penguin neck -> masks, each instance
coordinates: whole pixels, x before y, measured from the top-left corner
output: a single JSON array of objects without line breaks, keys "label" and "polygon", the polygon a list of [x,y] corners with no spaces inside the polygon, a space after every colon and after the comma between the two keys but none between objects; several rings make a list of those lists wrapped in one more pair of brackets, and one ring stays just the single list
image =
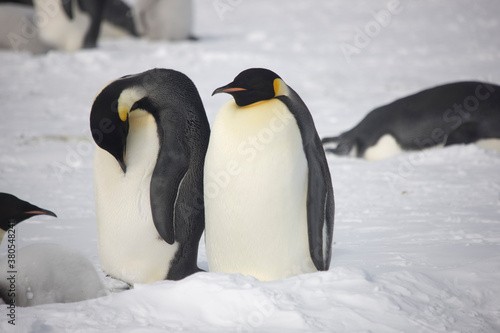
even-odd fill
[{"label": "penguin neck", "polygon": [[146,172],[149,177],[150,178],[155,166],[159,151],[161,149],[159,141],[157,125],[156,121],[150,113],[140,110],[135,110],[130,114],[129,121],[130,126],[127,138],[126,151],[126,157],[127,171],[126,176],[129,177],[133,175],[137,172]]},{"label": "penguin neck", "polygon": [[152,216],[150,194],[151,181],[161,147],[158,135],[158,128],[154,116],[144,111],[136,110],[130,113],[125,160],[127,165],[127,170],[124,174],[115,158],[105,151],[97,147],[94,168],[96,211],[98,225],[99,255],[102,269],[109,275],[130,283],[148,283],[165,279],[169,269],[168,263],[173,259],[178,248],[178,243],[172,246],[162,240],[155,227]]}]

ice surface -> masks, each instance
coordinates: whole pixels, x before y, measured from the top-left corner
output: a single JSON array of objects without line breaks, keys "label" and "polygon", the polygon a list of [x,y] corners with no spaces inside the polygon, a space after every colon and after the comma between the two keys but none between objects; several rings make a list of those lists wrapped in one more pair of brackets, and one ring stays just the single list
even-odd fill
[{"label": "ice surface", "polygon": [[[242,70],[251,67],[267,67],[276,72],[300,95],[311,110],[321,136],[334,135],[352,127],[371,109],[428,87],[459,80],[483,80],[500,84],[499,1],[474,1],[300,1],[254,1],[197,0],[195,34],[201,39],[197,42],[155,43],[139,40],[102,41],[98,49],[69,54],[54,52],[40,56],[0,52],[0,178],[1,190],[55,212],[59,218],[36,217],[17,226],[17,248],[49,241],[78,250],[99,267],[93,195],[92,166],[94,145],[89,133],[89,112],[94,97],[105,84],[120,76],[162,66],[182,71],[197,84],[210,121],[229,96],[210,96],[214,89],[231,81]],[[179,282],[164,281],[98,299],[69,304],[55,304],[16,309],[16,330],[20,332],[137,332],[192,331],[289,332],[310,331],[343,332],[500,332],[500,155],[471,145],[404,154],[379,162],[329,156],[336,202],[333,257],[330,271],[299,276],[272,282],[259,282],[250,277],[202,272]],[[339,45],[357,45],[358,52],[346,58]],[[1,332],[14,331],[6,315],[0,314]],[[207,268],[203,243],[199,255],[199,267]],[[369,38],[358,37],[364,29],[371,29]],[[214,5],[226,3],[225,12]],[[0,252],[6,254],[5,241]],[[374,15],[383,23],[377,26]]]}]

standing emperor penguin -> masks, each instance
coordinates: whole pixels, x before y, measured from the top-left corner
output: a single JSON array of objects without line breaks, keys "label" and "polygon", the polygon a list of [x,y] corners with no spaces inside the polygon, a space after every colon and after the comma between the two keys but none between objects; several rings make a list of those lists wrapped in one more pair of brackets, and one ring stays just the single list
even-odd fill
[{"label": "standing emperor penguin", "polygon": [[326,157],[309,111],[299,95],[271,70],[254,68],[243,71],[229,84],[215,90],[213,94],[228,93],[234,98],[223,106],[214,121],[205,163],[204,184],[205,188],[206,246],[207,258],[210,271],[251,275],[260,280],[273,280],[308,272],[328,270],[331,260],[334,214],[334,201],[332,184]]},{"label": "standing emperor penguin", "polygon": [[204,160],[210,133],[209,126],[202,102],[193,82],[182,73],[167,69],[154,69],[139,74],[126,76],[110,83],[98,94],[93,104],[90,117],[90,125],[93,137],[97,145],[95,156],[94,175],[98,232],[99,254],[102,269],[111,276],[129,283],[148,283],[165,279],[178,280],[198,271],[197,256],[199,241],[204,229],[203,171]]}]

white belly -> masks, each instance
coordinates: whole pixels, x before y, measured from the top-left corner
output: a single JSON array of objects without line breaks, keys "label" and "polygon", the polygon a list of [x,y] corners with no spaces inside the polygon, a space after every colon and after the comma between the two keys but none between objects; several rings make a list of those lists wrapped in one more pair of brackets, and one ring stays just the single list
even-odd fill
[{"label": "white belly", "polygon": [[73,20],[69,19],[63,9],[60,1],[48,0],[35,0],[34,3],[38,19],[38,26],[41,40],[51,46],[61,50],[71,52],[82,48],[85,36],[91,24],[91,19],[89,15],[81,10],[74,0],[69,0],[73,2]]},{"label": "white belly", "polygon": [[476,142],[476,144],[480,147],[484,149],[491,150],[495,150],[499,152],[500,152],[500,139],[494,138],[490,138],[492,139],[482,139]]},{"label": "white belly", "polygon": [[100,263],[102,268],[107,274],[130,283],[149,283],[165,279],[168,272],[169,264],[178,248],[178,242],[170,245],[161,238],[153,223],[150,202],[150,183],[159,150],[159,145],[155,121],[151,115],[141,111],[135,111],[131,113],[126,157],[127,173],[123,173],[117,161],[107,152],[97,147],[95,157],[94,173],[98,235]]},{"label": "white belly", "polygon": [[254,106],[238,108],[232,99],[222,107],[214,123],[205,162],[205,181],[206,247],[208,264],[210,271],[251,275],[261,280],[272,280],[316,270],[310,257],[307,235],[307,209],[306,204],[308,167],[302,144],[300,132],[295,119],[281,101],[274,99]]},{"label": "white belly", "polygon": [[392,135],[388,134],[384,134],[386,135],[381,136],[375,145],[372,146],[367,149],[364,154],[364,158],[370,161],[376,161],[380,160],[394,156],[403,152],[403,150]]}]

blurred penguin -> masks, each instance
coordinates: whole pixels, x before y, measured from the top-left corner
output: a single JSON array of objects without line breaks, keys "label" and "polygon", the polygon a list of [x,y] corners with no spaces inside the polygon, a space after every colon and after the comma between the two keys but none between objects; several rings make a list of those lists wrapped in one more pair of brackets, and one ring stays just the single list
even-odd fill
[{"label": "blurred penguin", "polygon": [[106,0],[62,0],[58,1],[50,0],[34,0],[35,10],[37,14],[40,39],[49,45],[57,49],[70,52],[85,48],[96,48],[105,4]]},{"label": "blurred penguin", "polygon": [[134,7],[134,18],[139,34],[151,40],[176,40],[195,39],[191,34],[193,17],[192,4],[191,0],[138,0]]},{"label": "blurred penguin", "polygon": [[0,49],[5,49],[23,52],[29,52],[35,54],[47,53],[51,48],[48,44],[40,40],[35,17],[35,11],[33,7],[27,5],[11,3],[2,3],[0,5]]},{"label": "blurred penguin", "polygon": [[117,38],[129,36],[139,37],[134,18],[133,8],[123,1],[121,0],[107,0],[104,10],[103,19],[101,26],[100,37],[109,38]]},{"label": "blurred penguin", "polygon": [[92,48],[96,47],[106,0],[90,0],[86,1],[80,0],[27,0],[16,3],[4,3],[7,1],[1,1],[0,10],[0,48],[3,48],[34,53],[43,53],[53,49],[71,52],[84,48]]}]

